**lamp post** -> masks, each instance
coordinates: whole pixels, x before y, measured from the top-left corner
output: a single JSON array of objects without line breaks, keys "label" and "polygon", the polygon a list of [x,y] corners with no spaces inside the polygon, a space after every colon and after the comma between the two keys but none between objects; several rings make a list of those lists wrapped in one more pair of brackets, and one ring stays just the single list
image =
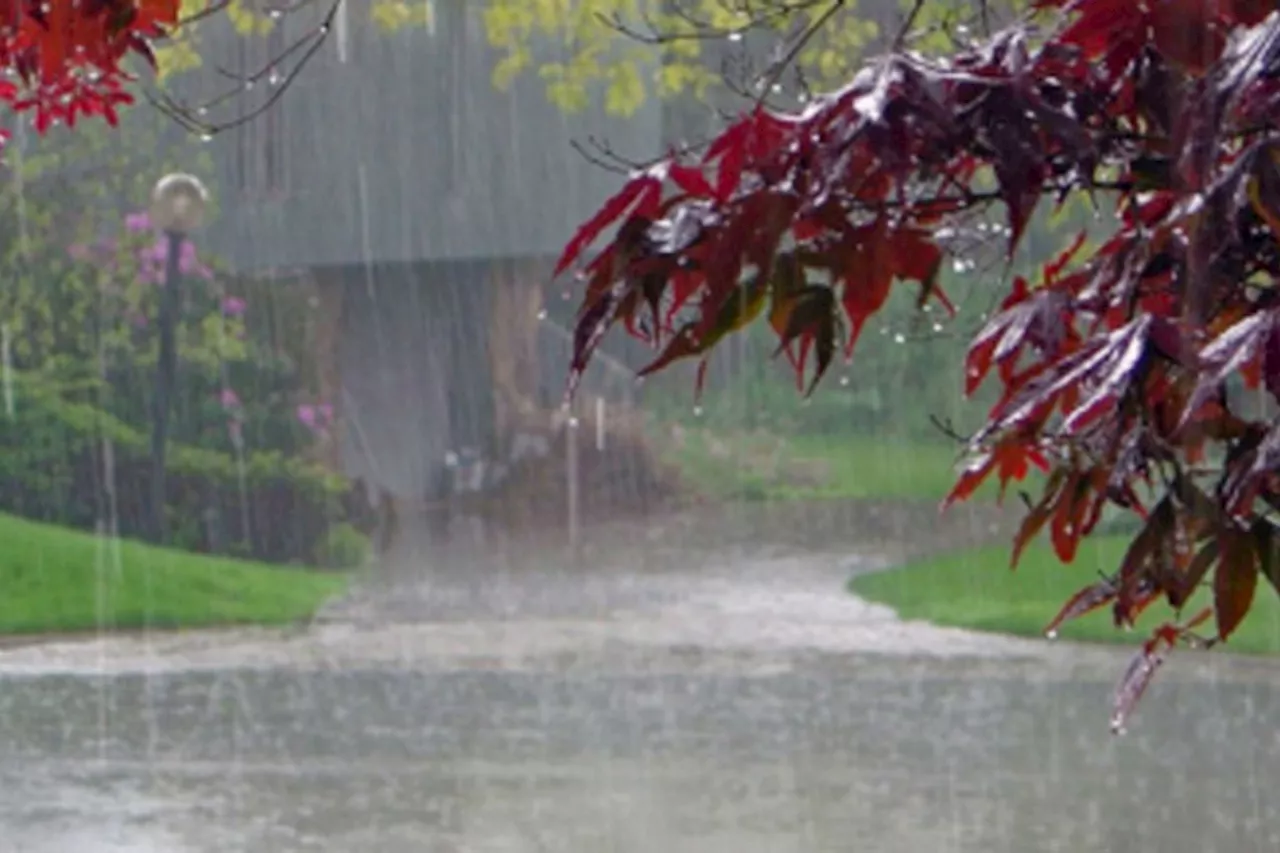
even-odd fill
[{"label": "lamp post", "polygon": [[177,173],[164,176],[156,184],[151,195],[150,216],[153,224],[164,233],[167,243],[166,266],[157,319],[159,343],[153,400],[153,423],[151,449],[151,477],[152,541],[161,544],[166,540],[165,499],[166,448],[169,412],[176,371],[175,329],[181,304],[179,290],[181,275],[180,262],[184,242],[188,234],[202,226],[208,198],[207,191],[201,181],[192,175]]}]

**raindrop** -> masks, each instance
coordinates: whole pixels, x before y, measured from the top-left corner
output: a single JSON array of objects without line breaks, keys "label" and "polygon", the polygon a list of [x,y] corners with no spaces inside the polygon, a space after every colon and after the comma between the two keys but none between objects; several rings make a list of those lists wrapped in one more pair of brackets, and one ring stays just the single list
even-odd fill
[{"label": "raindrop", "polygon": [[247,79],[244,81],[243,88],[247,91],[253,89],[255,85],[255,81],[252,79]]},{"label": "raindrop", "polygon": [[942,332],[944,327],[941,323],[935,322],[932,326],[932,330],[936,333]]},{"label": "raindrop", "polygon": [[899,344],[903,344],[906,340],[905,336],[901,333],[897,333],[894,337],[895,343]]},{"label": "raindrop", "polygon": [[730,42],[738,42],[742,41],[743,37],[742,33],[738,31],[730,32],[727,37]]},{"label": "raindrop", "polygon": [[200,141],[206,143],[211,142],[214,138],[214,134],[210,132],[205,132],[200,135]]},{"label": "raindrop", "polygon": [[966,269],[966,265],[964,260],[960,258],[956,258],[953,262],[952,266],[955,273],[963,273]]},{"label": "raindrop", "polygon": [[579,426],[579,420],[577,416],[573,416],[568,419],[568,424],[570,428],[575,429]]},{"label": "raindrop", "polygon": [[699,404],[693,408],[693,415],[696,417],[701,417],[703,414],[703,409]]},{"label": "raindrop", "polygon": [[278,69],[273,68],[269,73],[268,80],[269,85],[274,86],[278,86],[283,82],[284,78]]},{"label": "raindrop", "polygon": [[848,386],[850,383],[850,378],[846,375],[842,375],[839,380],[839,384],[842,386]]},{"label": "raindrop", "polygon": [[279,8],[271,8],[268,14],[272,20],[280,20],[283,16],[283,11]]},{"label": "raindrop", "polygon": [[1058,632],[1055,630],[1050,630],[1045,633],[1046,639],[1051,640],[1055,640],[1058,636]]},{"label": "raindrop", "polygon": [[537,320],[545,320],[549,314],[545,308],[539,310],[537,314]]}]

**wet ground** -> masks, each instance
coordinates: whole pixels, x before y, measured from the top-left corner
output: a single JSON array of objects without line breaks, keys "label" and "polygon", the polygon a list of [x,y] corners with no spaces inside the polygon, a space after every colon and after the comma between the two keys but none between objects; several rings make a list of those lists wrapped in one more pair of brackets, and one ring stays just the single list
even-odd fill
[{"label": "wet ground", "polygon": [[1108,694],[1127,652],[975,635],[900,622],[889,612],[846,596],[841,587],[851,572],[873,570],[892,557],[824,542],[694,543],[662,535],[589,558],[591,571],[518,549],[484,559],[430,560],[412,547],[309,629],[105,639],[7,650],[0,661],[0,850],[29,851],[868,851],[919,853],[1157,850],[1268,851],[1280,848],[1280,808],[1270,794],[1280,782],[1279,693],[1270,662],[1188,654],[1165,669],[1127,736],[1115,740],[1107,734]]}]

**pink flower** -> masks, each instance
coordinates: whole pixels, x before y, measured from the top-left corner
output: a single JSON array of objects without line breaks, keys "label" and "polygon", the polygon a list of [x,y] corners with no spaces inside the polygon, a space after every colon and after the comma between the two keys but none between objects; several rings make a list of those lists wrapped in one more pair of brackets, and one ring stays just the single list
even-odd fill
[{"label": "pink flower", "polygon": [[247,306],[246,301],[240,297],[230,296],[223,299],[221,307],[222,312],[225,317],[240,317],[245,313]]},{"label": "pink flower", "polygon": [[223,388],[219,396],[220,402],[224,409],[239,409],[242,404],[236,392],[230,388]]},{"label": "pink flower", "polygon": [[[162,236],[152,244],[143,248],[138,251],[138,277],[141,282],[151,284],[162,284],[165,276],[169,249],[169,239]],[[212,278],[212,270],[198,260],[194,244],[187,240],[183,240],[179,257],[179,271],[184,275],[193,275],[207,280]]]},{"label": "pink flower", "polygon": [[316,435],[323,435],[333,423],[334,419],[333,407],[329,403],[315,404],[300,404],[297,408],[297,416],[299,421]]},{"label": "pink flower", "polygon": [[127,214],[124,221],[126,230],[132,233],[141,233],[154,230],[153,226],[148,213],[144,211]]}]

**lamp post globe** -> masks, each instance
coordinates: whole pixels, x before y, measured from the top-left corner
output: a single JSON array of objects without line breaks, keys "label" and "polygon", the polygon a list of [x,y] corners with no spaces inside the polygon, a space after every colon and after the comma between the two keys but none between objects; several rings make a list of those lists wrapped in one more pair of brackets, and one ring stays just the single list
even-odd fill
[{"label": "lamp post globe", "polygon": [[200,228],[203,223],[208,202],[208,193],[203,183],[195,176],[184,173],[171,173],[158,180],[151,194],[150,216],[154,225],[167,233],[187,234]]}]

